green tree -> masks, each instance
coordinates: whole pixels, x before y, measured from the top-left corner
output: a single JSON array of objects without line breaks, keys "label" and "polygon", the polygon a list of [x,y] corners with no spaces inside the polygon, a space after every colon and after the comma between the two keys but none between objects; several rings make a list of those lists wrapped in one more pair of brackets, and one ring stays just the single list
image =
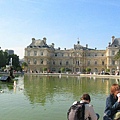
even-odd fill
[{"label": "green tree", "polygon": [[21,66],[23,70],[25,67],[28,67],[28,64],[25,62],[23,62]]},{"label": "green tree", "polygon": [[0,51],[0,68],[3,67],[7,66],[6,65],[7,59],[6,61],[7,57],[7,54],[1,50]]},{"label": "green tree", "polygon": [[63,67],[60,68],[61,73],[65,72],[65,68]]},{"label": "green tree", "polygon": [[91,72],[91,69],[90,68],[86,68],[86,72],[89,73]]},{"label": "green tree", "polygon": [[11,54],[13,55],[9,55],[9,62],[12,57],[12,65],[15,71],[16,70],[18,71],[21,70],[21,68],[19,60],[19,56],[15,55],[17,54]]},{"label": "green tree", "polygon": [[47,69],[47,68],[43,68],[43,72],[48,70]]}]

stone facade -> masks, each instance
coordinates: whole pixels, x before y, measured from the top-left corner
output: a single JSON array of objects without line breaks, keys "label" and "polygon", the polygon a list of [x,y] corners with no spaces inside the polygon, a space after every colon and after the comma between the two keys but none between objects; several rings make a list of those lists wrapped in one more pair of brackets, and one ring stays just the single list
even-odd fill
[{"label": "stone facade", "polygon": [[46,38],[36,40],[35,38],[32,38],[32,43],[28,46],[25,49],[25,54],[24,59],[25,61],[28,65],[28,67],[26,67],[26,71],[31,72],[37,72],[39,73],[44,71],[53,72],[61,72],[63,68],[65,73],[67,71],[69,70],[73,73],[82,72],[86,70],[86,68],[90,68],[92,73],[100,73],[101,71],[105,71],[104,72],[108,69],[109,69],[111,74],[114,74],[117,68],[119,68],[118,61],[115,61],[114,58],[115,54],[119,51],[120,47],[120,38],[115,38],[113,35],[112,37],[112,41],[106,48],[106,50],[100,50],[88,48],[88,45],[84,46],[80,45],[80,41],[77,41],[77,44],[74,44],[74,48],[70,49],[66,49],[62,50],[60,48],[56,49],[53,42],[51,45],[47,45],[46,40]]}]

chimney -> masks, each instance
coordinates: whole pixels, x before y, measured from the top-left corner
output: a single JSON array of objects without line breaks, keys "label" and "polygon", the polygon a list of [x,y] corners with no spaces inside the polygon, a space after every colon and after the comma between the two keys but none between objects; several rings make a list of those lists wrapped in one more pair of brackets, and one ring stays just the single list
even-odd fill
[{"label": "chimney", "polygon": [[111,42],[110,41],[108,46],[110,47],[111,46]]},{"label": "chimney", "polygon": [[86,48],[88,48],[88,44],[86,44]]},{"label": "chimney", "polygon": [[112,44],[114,42],[115,36],[112,36]]},{"label": "chimney", "polygon": [[36,42],[35,41],[35,38],[32,38],[32,43]]},{"label": "chimney", "polygon": [[54,43],[52,43],[52,47],[54,48]]},{"label": "chimney", "polygon": [[46,45],[46,40],[47,40],[45,36],[43,39],[43,40]]},{"label": "chimney", "polygon": [[80,44],[80,41],[77,41],[77,44]]}]

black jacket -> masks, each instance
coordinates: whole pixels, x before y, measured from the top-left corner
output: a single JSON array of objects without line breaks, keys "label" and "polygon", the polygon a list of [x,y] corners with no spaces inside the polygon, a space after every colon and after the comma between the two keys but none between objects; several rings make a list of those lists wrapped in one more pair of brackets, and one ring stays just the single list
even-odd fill
[{"label": "black jacket", "polygon": [[117,101],[118,98],[114,98],[114,97],[111,93],[106,99],[106,107],[105,108],[103,120],[108,120],[113,119],[114,114],[117,113],[118,110],[120,110],[120,103],[118,102]]}]

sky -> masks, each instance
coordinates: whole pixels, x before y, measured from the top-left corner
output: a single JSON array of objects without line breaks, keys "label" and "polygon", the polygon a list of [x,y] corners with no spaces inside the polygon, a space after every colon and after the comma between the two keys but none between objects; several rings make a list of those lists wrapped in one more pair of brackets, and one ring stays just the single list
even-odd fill
[{"label": "sky", "polygon": [[66,48],[69,49],[74,47],[74,43],[75,45],[79,39],[81,45],[85,47],[87,43],[89,48],[96,48],[100,50],[105,50],[109,42],[111,42],[111,37],[115,35],[115,38],[120,38],[120,0],[0,0],[0,46],[2,50],[8,49],[10,50],[14,50],[14,53],[18,55],[20,59],[24,58],[24,50],[27,46],[31,44],[32,38],[39,39],[47,38],[47,44],[50,45],[54,42],[56,48],[60,47],[62,49]]}]

